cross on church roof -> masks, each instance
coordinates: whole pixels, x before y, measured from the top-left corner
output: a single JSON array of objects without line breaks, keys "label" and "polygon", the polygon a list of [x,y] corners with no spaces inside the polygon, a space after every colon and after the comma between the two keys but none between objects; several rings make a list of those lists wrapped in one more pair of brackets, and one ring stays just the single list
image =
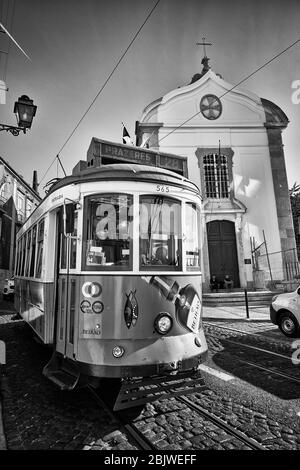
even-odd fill
[{"label": "cross on church roof", "polygon": [[203,45],[204,49],[204,56],[201,62],[201,63],[203,66],[202,75],[204,75],[210,68],[210,66],[208,64],[209,59],[206,54],[206,47],[204,46],[210,46],[213,44],[211,43],[206,43],[205,41],[205,37],[202,38],[203,42],[199,43],[195,43],[198,45]]},{"label": "cross on church roof", "polygon": [[202,38],[203,42],[201,43],[195,43],[198,45],[203,45],[204,47],[204,57],[208,57],[206,55],[206,50],[205,46],[210,45],[212,45],[212,43],[206,43],[205,40],[206,38],[204,37]]}]

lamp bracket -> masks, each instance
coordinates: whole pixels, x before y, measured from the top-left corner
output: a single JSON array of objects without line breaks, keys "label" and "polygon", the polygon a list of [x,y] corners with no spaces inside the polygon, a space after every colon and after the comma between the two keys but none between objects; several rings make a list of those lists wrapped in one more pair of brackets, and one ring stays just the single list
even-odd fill
[{"label": "lamp bracket", "polygon": [[25,135],[26,131],[26,128],[20,127],[11,126],[3,124],[0,124],[0,131],[4,131],[11,132],[12,135],[17,136],[18,136],[21,131],[23,131]]}]

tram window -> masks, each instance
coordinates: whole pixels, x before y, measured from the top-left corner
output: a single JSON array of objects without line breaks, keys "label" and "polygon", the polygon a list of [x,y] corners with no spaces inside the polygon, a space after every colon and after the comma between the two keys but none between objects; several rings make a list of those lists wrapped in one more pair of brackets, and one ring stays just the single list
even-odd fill
[{"label": "tram window", "polygon": [[60,269],[66,269],[67,267],[67,236],[66,238],[62,232],[60,235],[61,241],[60,260]]},{"label": "tram window", "polygon": [[[75,239],[71,239],[70,244],[71,242],[70,249],[70,268],[76,268],[76,264],[77,244],[77,240]],[[75,211],[75,207],[73,206],[74,211],[73,209],[72,228],[72,236],[77,236],[78,213],[79,212]]]},{"label": "tram window", "polygon": [[31,230],[27,233],[26,240],[26,260],[24,276],[27,277],[29,276],[30,258],[31,239]]},{"label": "tram window", "polygon": [[36,278],[41,278],[42,270],[43,247],[44,241],[44,220],[39,221],[38,229],[37,248],[36,272]]},{"label": "tram window", "polygon": [[17,243],[16,255],[15,268],[15,275],[18,275],[19,273],[20,257],[20,252],[21,238]]},{"label": "tram window", "polygon": [[67,238],[64,234],[64,232],[63,209],[60,209],[59,213],[59,217],[60,237],[60,269],[66,269],[67,267]]},{"label": "tram window", "polygon": [[65,230],[67,234],[74,234],[75,226],[75,212],[76,204],[67,204],[63,207],[66,212]]},{"label": "tram window", "polygon": [[140,196],[140,268],[143,270],[165,269],[170,270],[177,270],[181,269],[181,253],[182,247],[181,224],[181,205],[180,201],[168,197],[160,196]]},{"label": "tram window", "polygon": [[35,263],[35,258],[36,242],[37,230],[37,226],[35,225],[32,230],[31,249],[31,253],[30,270],[29,275],[30,277],[34,277]]},{"label": "tram window", "polygon": [[21,275],[21,268],[22,256],[23,238],[25,237],[23,237],[19,239],[18,244],[18,249],[17,253],[18,253],[16,269],[16,275]]},{"label": "tram window", "polygon": [[26,236],[25,234],[22,238],[22,255],[20,269],[20,273],[19,271],[20,276],[24,276],[25,263],[26,253]]},{"label": "tram window", "polygon": [[104,194],[102,195],[92,196],[87,198],[85,212],[86,214],[83,249],[83,259],[85,263],[85,269],[91,270],[95,269],[100,270],[127,270],[132,269],[132,224],[133,196],[122,194]]},{"label": "tram window", "polygon": [[[69,251],[68,248],[68,237],[64,233],[64,227],[63,210],[61,210],[59,215],[60,219],[60,269],[67,269],[67,257],[69,257],[69,261],[68,261],[70,269],[76,268],[77,246],[77,239],[70,239]],[[68,235],[77,236],[78,211],[76,209],[76,204],[67,204],[66,207],[67,214],[66,232]]]},{"label": "tram window", "polygon": [[16,272],[18,276],[19,275],[21,274],[21,267],[22,257],[22,253],[23,237],[20,240],[19,238],[18,249],[18,259]]},{"label": "tram window", "polygon": [[190,203],[186,203],[185,228],[184,226],[185,234],[186,263],[187,270],[192,270],[200,267],[200,212],[199,208],[196,204]]}]

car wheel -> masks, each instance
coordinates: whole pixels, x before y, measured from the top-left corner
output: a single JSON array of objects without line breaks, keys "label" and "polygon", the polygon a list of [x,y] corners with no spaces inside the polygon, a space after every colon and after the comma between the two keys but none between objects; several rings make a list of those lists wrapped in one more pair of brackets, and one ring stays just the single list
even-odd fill
[{"label": "car wheel", "polygon": [[279,319],[279,327],[283,334],[289,337],[298,337],[299,335],[299,324],[297,320],[292,313],[288,312],[283,312],[285,313],[282,313]]}]

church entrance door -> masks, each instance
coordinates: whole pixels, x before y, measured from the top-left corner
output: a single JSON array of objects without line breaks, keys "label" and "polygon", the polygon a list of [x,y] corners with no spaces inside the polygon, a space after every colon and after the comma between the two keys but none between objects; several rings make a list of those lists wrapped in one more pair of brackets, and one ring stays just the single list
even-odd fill
[{"label": "church entrance door", "polygon": [[220,280],[224,280],[226,274],[228,274],[234,282],[234,287],[240,287],[239,273],[235,231],[235,226],[233,222],[221,220],[215,220],[217,221],[208,222],[207,226],[208,248],[209,254],[210,276],[215,275]]}]

